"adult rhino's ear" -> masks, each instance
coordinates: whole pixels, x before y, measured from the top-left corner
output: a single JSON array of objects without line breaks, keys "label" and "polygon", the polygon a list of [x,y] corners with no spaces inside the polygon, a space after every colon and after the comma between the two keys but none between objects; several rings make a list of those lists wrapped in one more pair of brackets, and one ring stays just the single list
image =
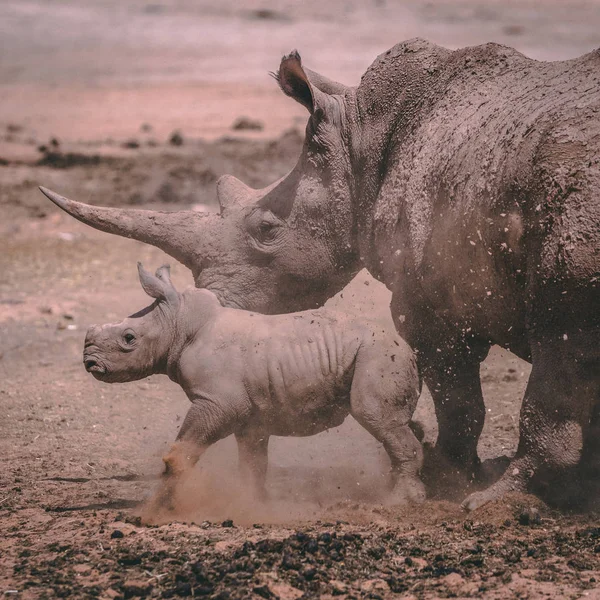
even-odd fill
[{"label": "adult rhino's ear", "polygon": [[312,71],[303,68],[299,53],[295,50],[282,58],[278,72],[273,74],[283,92],[307,108],[312,115],[319,107],[323,108],[327,100],[327,95],[334,94],[343,94],[347,88],[343,85],[328,79]]},{"label": "adult rhino's ear", "polygon": [[179,305],[179,296],[170,279],[170,269],[169,265],[164,265],[157,270],[156,275],[153,275],[145,270],[141,262],[138,262],[137,264],[140,283],[146,294],[155,299],[166,302],[173,305]]}]

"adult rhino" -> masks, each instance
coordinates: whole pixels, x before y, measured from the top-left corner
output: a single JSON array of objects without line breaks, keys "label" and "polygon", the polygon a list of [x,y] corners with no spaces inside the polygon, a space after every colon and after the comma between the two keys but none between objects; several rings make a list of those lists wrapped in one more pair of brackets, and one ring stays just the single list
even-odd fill
[{"label": "adult rhino", "polygon": [[42,190],[58,206],[92,227],[156,245],[192,269],[197,286],[211,289],[224,305],[269,313],[289,312],[320,305],[365,266],[392,291],[392,311],[399,331],[418,353],[421,372],[433,395],[439,427],[438,452],[467,475],[478,470],[477,442],[486,416],[478,371],[492,344],[503,346],[534,365],[522,406],[518,452],[504,475],[493,485],[468,497],[464,505],[471,510],[512,490],[526,490],[535,477],[577,465],[591,446],[600,421],[600,294],[600,51],[566,62],[543,63],[532,60],[510,48],[492,44],[452,51],[418,39],[401,43],[378,57],[356,87],[346,87],[304,68],[297,52],[284,57],[276,76],[283,92],[305,106],[310,113],[303,150],[297,166],[284,178],[263,190],[253,190],[229,175],[217,182],[220,215],[91,207]]}]

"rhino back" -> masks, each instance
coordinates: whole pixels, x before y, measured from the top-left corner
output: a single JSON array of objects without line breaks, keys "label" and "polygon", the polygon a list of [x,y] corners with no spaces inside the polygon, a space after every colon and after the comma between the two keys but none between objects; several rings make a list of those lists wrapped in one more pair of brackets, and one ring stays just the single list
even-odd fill
[{"label": "rhino back", "polygon": [[[377,231],[366,254],[373,260],[368,266],[392,288],[399,271],[408,275],[403,284],[420,306],[428,305],[457,321],[468,315],[468,325],[488,337],[501,338],[512,324],[514,337],[521,337],[524,309],[527,284],[531,277],[556,277],[556,259],[544,275],[538,261],[528,264],[534,246],[543,247],[538,234],[561,237],[565,232],[547,228],[548,215],[555,215],[578,203],[587,205],[579,219],[570,219],[575,235],[596,236],[586,250],[578,250],[588,258],[587,277],[599,267],[588,263],[599,244],[598,232],[586,231],[598,216],[598,180],[600,148],[600,55],[597,51],[573,61],[542,63],[529,59],[512,49],[492,44],[450,52],[425,42],[415,41],[400,45],[378,59],[362,81],[361,88],[384,80],[384,99],[359,97],[367,109],[381,101],[388,104],[392,88],[412,79],[422,100],[416,101],[411,90],[396,89],[396,104],[391,116],[379,115],[376,129],[384,133],[384,164],[373,208],[371,230]],[[576,187],[587,190],[578,199],[566,193],[576,178]],[[509,336],[497,343],[510,343]]]}]

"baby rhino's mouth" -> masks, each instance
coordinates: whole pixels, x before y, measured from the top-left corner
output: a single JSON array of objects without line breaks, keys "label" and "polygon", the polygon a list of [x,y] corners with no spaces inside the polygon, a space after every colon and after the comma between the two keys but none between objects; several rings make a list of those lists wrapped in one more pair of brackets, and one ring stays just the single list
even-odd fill
[{"label": "baby rhino's mouth", "polygon": [[106,374],[106,367],[99,362],[94,357],[84,356],[84,363],[86,371],[91,373]]}]

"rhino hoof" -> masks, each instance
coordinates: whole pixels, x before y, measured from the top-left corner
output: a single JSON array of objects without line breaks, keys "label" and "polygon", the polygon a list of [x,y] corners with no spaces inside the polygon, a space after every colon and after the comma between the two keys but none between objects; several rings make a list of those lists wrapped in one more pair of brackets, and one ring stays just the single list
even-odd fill
[{"label": "rhino hoof", "polygon": [[388,506],[414,504],[420,504],[424,502],[426,498],[425,485],[419,480],[414,480],[401,480],[397,482],[387,499],[386,503]]},{"label": "rhino hoof", "polygon": [[502,495],[495,492],[494,487],[496,486],[492,486],[484,490],[470,494],[461,504],[461,508],[469,512],[475,510],[500,497]]}]

